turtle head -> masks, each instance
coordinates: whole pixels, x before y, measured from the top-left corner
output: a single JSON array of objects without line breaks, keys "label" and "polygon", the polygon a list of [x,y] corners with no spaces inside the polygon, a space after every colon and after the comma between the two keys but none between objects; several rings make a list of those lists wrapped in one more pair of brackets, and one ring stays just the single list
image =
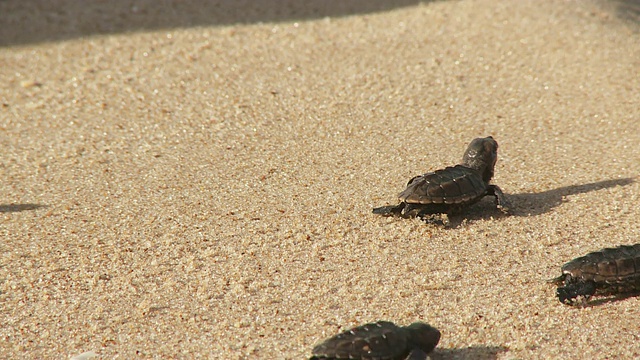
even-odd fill
[{"label": "turtle head", "polygon": [[406,327],[408,331],[410,340],[413,345],[419,348],[426,353],[433,351],[440,339],[441,335],[440,331],[433,327],[428,324],[420,322],[416,322]]},{"label": "turtle head", "polygon": [[488,183],[493,176],[494,172],[494,168],[497,160],[498,143],[490,136],[485,138],[477,138],[472,141],[465,152],[463,158],[463,165],[476,170],[480,172],[484,181]]},{"label": "turtle head", "polygon": [[[586,303],[586,300],[596,293],[596,285],[594,281],[575,281],[563,287],[559,287],[556,292],[557,295],[560,302],[564,304],[575,304]],[[579,297],[583,297],[582,302],[575,300]]]}]

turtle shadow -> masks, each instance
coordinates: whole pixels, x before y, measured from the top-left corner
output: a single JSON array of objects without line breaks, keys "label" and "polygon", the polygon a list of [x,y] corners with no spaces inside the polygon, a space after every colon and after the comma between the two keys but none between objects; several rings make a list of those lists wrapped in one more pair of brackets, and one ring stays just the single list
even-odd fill
[{"label": "turtle shadow", "polygon": [[35,204],[30,203],[26,203],[24,204],[0,204],[0,213],[4,213],[19,212],[33,210],[40,208],[47,207],[47,205]]},{"label": "turtle shadow", "polygon": [[625,20],[631,21],[636,23],[640,23],[640,0],[614,0],[612,1],[615,5],[616,9],[616,16]]},{"label": "turtle shadow", "polygon": [[473,206],[466,212],[463,214],[459,214],[448,216],[448,224],[443,224],[439,221],[424,220],[426,222],[448,229],[455,229],[465,224],[481,220],[492,220],[504,218],[510,216],[512,213],[506,214],[496,208],[495,203],[493,199],[489,200],[487,196],[487,199],[483,199],[480,203]]},{"label": "turtle shadow", "polygon": [[[491,196],[487,196],[478,203],[472,206],[465,213],[454,215],[449,217],[449,223],[444,227],[450,229],[454,229],[465,223],[481,220],[491,220],[500,219],[511,216],[534,216],[543,214],[562,204],[565,196],[580,194],[618,186],[625,186],[635,182],[635,177],[608,180],[578,185],[574,185],[562,187],[537,193],[504,194],[510,204],[510,209],[507,215],[498,210],[495,205],[495,199]],[[431,222],[437,225],[443,225],[437,222]]]},{"label": "turtle shadow", "polygon": [[614,179],[578,185],[574,185],[562,187],[537,193],[531,193],[509,194],[506,195],[512,206],[509,214],[516,216],[531,216],[540,215],[548,212],[564,202],[564,197],[567,196],[586,193],[616,186],[625,186],[635,182],[636,178],[631,177],[629,178]]},{"label": "turtle shadow", "polygon": [[614,303],[626,300],[630,298],[636,297],[640,296],[640,289],[639,291],[620,293],[622,294],[613,295],[592,300],[588,301],[584,306],[580,306],[584,308],[596,307],[611,303]]},{"label": "turtle shadow", "polygon": [[475,359],[488,360],[497,359],[498,354],[509,350],[508,348],[501,346],[471,346],[464,348],[442,349],[437,348],[434,352],[429,355],[432,360],[468,359]]}]

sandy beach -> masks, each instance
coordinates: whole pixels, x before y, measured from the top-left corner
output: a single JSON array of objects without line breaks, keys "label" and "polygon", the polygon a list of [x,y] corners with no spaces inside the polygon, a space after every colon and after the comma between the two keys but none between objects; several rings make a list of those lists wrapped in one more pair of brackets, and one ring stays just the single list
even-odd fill
[{"label": "sandy beach", "polygon": [[[423,320],[439,329],[443,336],[430,359],[631,359],[640,357],[640,297],[597,297],[581,308],[560,304],[548,279],[560,276],[560,265],[594,250],[640,242],[640,6],[637,1],[489,0],[431,1],[150,1],[2,0],[0,12],[0,359],[66,359],[91,350],[100,359],[160,358],[261,359],[306,359],[316,343],[352,327],[381,319],[404,325]],[[500,186],[513,205],[510,215],[501,214],[489,196],[452,220],[449,228],[412,220],[372,215],[373,207],[394,204],[410,177],[459,163],[471,139],[492,135],[500,145],[493,183]]]}]

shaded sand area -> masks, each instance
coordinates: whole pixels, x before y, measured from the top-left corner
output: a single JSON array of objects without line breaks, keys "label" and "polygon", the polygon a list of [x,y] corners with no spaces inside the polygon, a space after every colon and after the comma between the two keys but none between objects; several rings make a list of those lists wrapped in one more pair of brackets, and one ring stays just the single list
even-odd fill
[{"label": "shaded sand area", "polygon": [[[636,358],[640,356],[640,298],[599,298],[583,309],[560,305],[548,280],[559,275],[562,263],[603,247],[640,243],[640,33],[633,2],[542,1],[445,1],[351,2],[347,6],[311,1],[308,9],[287,1],[237,8],[224,2],[114,1],[114,8],[104,8],[105,2],[53,1],[51,8],[34,1],[0,0],[0,236],[0,358],[65,358],[92,350],[102,358],[304,359],[316,343],[347,328],[382,318],[403,325],[422,320],[440,329],[442,337],[432,359]],[[383,218],[371,214],[371,208],[391,203],[410,177],[458,162],[471,139],[492,134],[500,145],[495,181],[514,204],[513,215],[504,217],[487,197],[446,229],[414,220]]]}]

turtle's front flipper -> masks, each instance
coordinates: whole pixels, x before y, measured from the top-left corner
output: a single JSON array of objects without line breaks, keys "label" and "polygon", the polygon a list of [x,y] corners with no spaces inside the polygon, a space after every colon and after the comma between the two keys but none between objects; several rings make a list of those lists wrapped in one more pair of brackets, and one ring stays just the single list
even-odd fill
[{"label": "turtle's front flipper", "polygon": [[386,206],[375,208],[373,209],[373,213],[378,214],[384,216],[388,216],[401,215],[404,208],[406,204],[402,201],[400,204],[393,206]]},{"label": "turtle's front flipper", "polygon": [[426,353],[420,349],[416,348],[412,350],[404,360],[426,360],[427,358],[427,353]]},{"label": "turtle's front flipper", "polygon": [[487,188],[487,195],[491,195],[495,196],[497,206],[503,213],[508,214],[511,209],[511,205],[502,191],[497,185],[489,185]]}]

